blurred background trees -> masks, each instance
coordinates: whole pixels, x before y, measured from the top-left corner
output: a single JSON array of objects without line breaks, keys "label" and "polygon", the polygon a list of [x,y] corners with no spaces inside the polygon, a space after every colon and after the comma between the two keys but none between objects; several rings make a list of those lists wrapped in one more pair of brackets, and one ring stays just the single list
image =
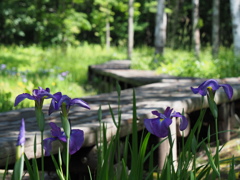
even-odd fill
[{"label": "blurred background trees", "polygon": [[[230,1],[222,0],[205,1],[191,0],[166,0],[164,4],[164,13],[157,8],[158,0],[137,0],[133,1],[127,0],[64,0],[37,0],[33,1],[23,0],[5,0],[0,2],[0,40],[1,44],[7,44],[26,45],[37,44],[43,46],[47,46],[56,44],[67,45],[67,44],[78,45],[82,42],[95,43],[101,44],[108,47],[111,45],[116,46],[127,46],[128,41],[128,30],[129,6],[129,2],[133,2],[134,32],[134,43],[136,46],[143,45],[154,46],[155,38],[155,28],[158,24],[157,17],[160,14],[166,14],[166,41],[164,45],[176,49],[181,48],[190,50],[195,48],[196,55],[200,49],[200,41],[202,47],[213,46],[213,52],[216,56],[218,46],[231,47],[233,43],[233,32],[239,37],[236,32],[239,16],[233,9],[238,1],[231,0],[232,14],[230,7]],[[198,30],[198,42],[196,45],[196,30]],[[240,51],[237,46],[235,51]],[[233,31],[232,23],[235,24]],[[200,3],[196,7],[196,2]]]}]

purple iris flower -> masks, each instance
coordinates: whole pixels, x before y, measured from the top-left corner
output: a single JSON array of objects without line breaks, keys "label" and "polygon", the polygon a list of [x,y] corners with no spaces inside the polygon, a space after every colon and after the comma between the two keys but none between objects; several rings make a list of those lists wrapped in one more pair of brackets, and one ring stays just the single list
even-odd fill
[{"label": "purple iris flower", "polygon": [[23,118],[21,121],[20,129],[17,142],[16,146],[23,146],[25,142],[25,122]]},{"label": "purple iris flower", "polygon": [[[50,125],[52,129],[51,128],[51,133],[53,137],[47,138],[43,140],[43,144],[45,151],[45,155],[48,156],[51,154],[52,145],[50,144],[54,141],[59,140],[64,143],[67,143],[67,137],[66,137],[64,132],[62,131],[61,130],[55,123],[51,122],[48,124]],[[70,141],[69,152],[71,155],[78,151],[81,147],[84,141],[84,134],[82,130],[76,129],[72,129],[71,132],[70,137]]]},{"label": "purple iris flower", "polygon": [[146,128],[150,133],[155,135],[158,137],[162,138],[168,136],[169,132],[169,126],[171,125],[172,121],[172,117],[178,117],[181,119],[180,122],[180,130],[182,131],[186,129],[188,125],[188,122],[185,116],[182,115],[178,112],[171,112],[174,110],[169,108],[171,107],[167,107],[163,114],[158,112],[159,111],[152,111],[152,114],[157,116],[157,118],[150,119],[146,119],[144,120],[144,124]]},{"label": "purple iris flower", "polygon": [[54,97],[51,102],[49,109],[49,115],[55,111],[60,110],[58,109],[61,109],[59,108],[64,106],[65,108],[63,109],[62,107],[62,111],[67,113],[68,115],[69,110],[72,105],[77,105],[83,107],[87,109],[90,109],[89,105],[85,102],[82,100],[78,98],[71,99],[71,98],[66,95],[62,95],[62,93],[60,92],[58,92],[53,95]]},{"label": "purple iris flower", "polygon": [[40,89],[35,89],[32,91],[32,95],[28,94],[29,93],[24,93],[17,96],[15,100],[14,106],[16,106],[22,101],[27,98],[28,99],[33,100],[35,101],[37,106],[42,107],[43,103],[44,98],[45,99],[52,98],[56,98],[51,94],[50,93],[50,89],[48,88],[44,89],[40,87],[38,88]]},{"label": "purple iris flower", "polygon": [[219,84],[216,80],[212,79],[208,79],[210,80],[205,81],[197,88],[195,88],[191,87],[192,92],[195,94],[199,93],[199,94],[203,96],[207,95],[207,93],[208,89],[212,89],[213,93],[214,92],[220,88],[221,87],[223,88],[225,92],[229,99],[231,99],[233,95],[233,88],[228,84]]}]

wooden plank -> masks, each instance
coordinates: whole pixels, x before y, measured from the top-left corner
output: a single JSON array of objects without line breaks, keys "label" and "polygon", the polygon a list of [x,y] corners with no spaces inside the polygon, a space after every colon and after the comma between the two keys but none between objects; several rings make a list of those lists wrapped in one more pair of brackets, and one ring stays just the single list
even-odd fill
[{"label": "wooden plank", "polygon": [[[198,86],[201,80],[193,79],[166,79],[160,83],[154,83],[135,88],[136,93],[137,105],[138,126],[139,130],[143,129],[143,119],[152,117],[151,111],[156,110],[163,111],[168,105],[176,110],[181,112],[184,107],[186,114],[201,109],[201,96],[193,94],[190,89],[191,86]],[[107,122],[107,138],[111,139],[112,135],[116,132],[116,128],[113,123],[110,115],[108,104],[111,104],[115,115],[117,111],[117,101],[118,97],[116,92],[112,92],[83,98],[90,106],[92,110],[88,110],[78,107],[74,107],[70,113],[70,117],[73,129],[79,128],[83,130],[85,135],[84,147],[93,146],[96,142],[95,135],[99,130],[99,124],[97,114],[99,106],[101,105],[103,112],[103,121]],[[15,147],[21,118],[25,118],[26,122],[27,139],[26,146],[26,153],[29,158],[33,158],[33,138],[36,133],[38,138],[37,145],[40,146],[39,134],[36,121],[34,117],[34,108],[28,108],[4,113],[0,113],[0,166],[4,166],[8,155],[10,158],[10,163],[13,163],[15,159]],[[122,123],[121,136],[125,136],[131,132],[132,112],[132,89],[126,89],[121,92]],[[44,137],[50,137],[50,128],[47,124],[50,122],[56,122],[60,127],[61,121],[60,123],[59,113],[54,113],[50,116],[47,115],[47,107],[44,107],[46,115],[46,128],[44,133]],[[221,82],[228,83],[228,82],[233,86],[234,94],[232,101],[240,99],[240,82],[238,78],[230,79],[222,79]],[[219,104],[228,103],[229,101],[224,92],[221,90],[216,93],[216,103]],[[60,144],[55,144],[54,148],[54,152],[56,152]],[[208,107],[208,106],[205,100],[203,107]],[[37,152],[37,157],[40,157],[40,151]]]}]

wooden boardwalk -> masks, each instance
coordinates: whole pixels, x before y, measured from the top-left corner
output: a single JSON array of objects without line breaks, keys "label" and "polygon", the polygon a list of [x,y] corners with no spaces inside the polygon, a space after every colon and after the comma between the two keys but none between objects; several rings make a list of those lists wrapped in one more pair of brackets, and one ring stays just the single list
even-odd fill
[{"label": "wooden boardwalk", "polygon": [[[182,78],[172,78],[155,77],[155,83],[150,81],[151,84],[143,85],[135,88],[137,103],[138,129],[140,130],[144,128],[143,123],[143,119],[152,117],[151,112],[153,110],[163,111],[168,105],[175,110],[181,112],[183,108],[187,114],[201,109],[201,99],[200,95],[194,95],[189,88],[192,86],[198,86],[203,81],[202,79]],[[0,113],[0,167],[4,167],[8,155],[9,157],[9,162],[14,164],[15,158],[15,149],[19,128],[21,118],[25,118],[26,124],[26,136],[27,138],[25,146],[26,153],[29,158],[33,158],[33,145],[34,135],[37,134],[37,144],[38,146],[37,157],[40,157],[40,137],[33,108],[27,108],[8,112]],[[98,112],[99,106],[101,106],[103,118],[101,119],[107,124],[109,140],[116,130],[109,111],[109,103],[116,115],[117,109],[117,101],[118,97],[116,92],[113,92],[81,98],[88,103],[92,110],[88,110],[78,107],[71,108],[70,117],[73,129],[83,129],[85,136],[84,147],[88,147],[95,144],[95,134],[99,131]],[[132,89],[126,89],[121,91],[122,124],[121,137],[131,133],[132,115]],[[236,78],[227,78],[220,81],[223,83],[228,83],[232,85],[234,90],[234,95],[232,101],[236,101],[240,99],[240,79]],[[50,137],[50,128],[48,125],[49,122],[55,122],[60,126],[61,124],[58,111],[49,116],[47,114],[47,107],[45,107],[46,119],[46,127],[44,133],[45,138]],[[231,103],[222,90],[221,90],[216,93],[216,100],[217,104]],[[130,69],[124,69],[124,77],[119,74],[120,70],[115,69],[112,73],[122,79],[128,79],[128,73],[132,73]],[[141,74],[136,74],[137,78],[142,77],[146,77],[143,70]],[[54,152],[57,152],[59,145],[57,142],[55,145]],[[205,102],[203,107],[207,107],[207,103]]]}]

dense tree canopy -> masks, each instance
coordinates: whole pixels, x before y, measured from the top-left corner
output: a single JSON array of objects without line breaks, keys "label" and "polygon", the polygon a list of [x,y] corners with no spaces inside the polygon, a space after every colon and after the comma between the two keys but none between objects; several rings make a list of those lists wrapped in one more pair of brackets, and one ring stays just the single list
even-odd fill
[{"label": "dense tree canopy", "polygon": [[[67,0],[63,1],[59,0],[37,0],[33,1],[23,0],[5,0],[0,2],[0,42],[3,44],[40,44],[44,46],[55,44],[73,44],[77,45],[80,42],[86,41],[90,43],[97,43],[106,44],[106,19],[109,23],[111,40],[111,45],[126,45],[127,41],[128,25],[128,0]],[[192,5],[191,0],[174,0],[172,1],[166,1],[165,8],[167,15],[168,22],[167,29],[167,40],[166,45],[175,48],[191,48],[192,16]],[[134,0],[134,28],[135,32],[134,39],[135,45],[154,45],[154,35],[155,19],[157,4],[157,0]],[[200,1],[199,10],[199,19],[198,26],[200,29],[201,42],[202,46],[210,45],[212,37],[212,1]],[[229,1],[220,0],[220,45],[227,46],[232,46],[232,33],[230,7]]]}]

